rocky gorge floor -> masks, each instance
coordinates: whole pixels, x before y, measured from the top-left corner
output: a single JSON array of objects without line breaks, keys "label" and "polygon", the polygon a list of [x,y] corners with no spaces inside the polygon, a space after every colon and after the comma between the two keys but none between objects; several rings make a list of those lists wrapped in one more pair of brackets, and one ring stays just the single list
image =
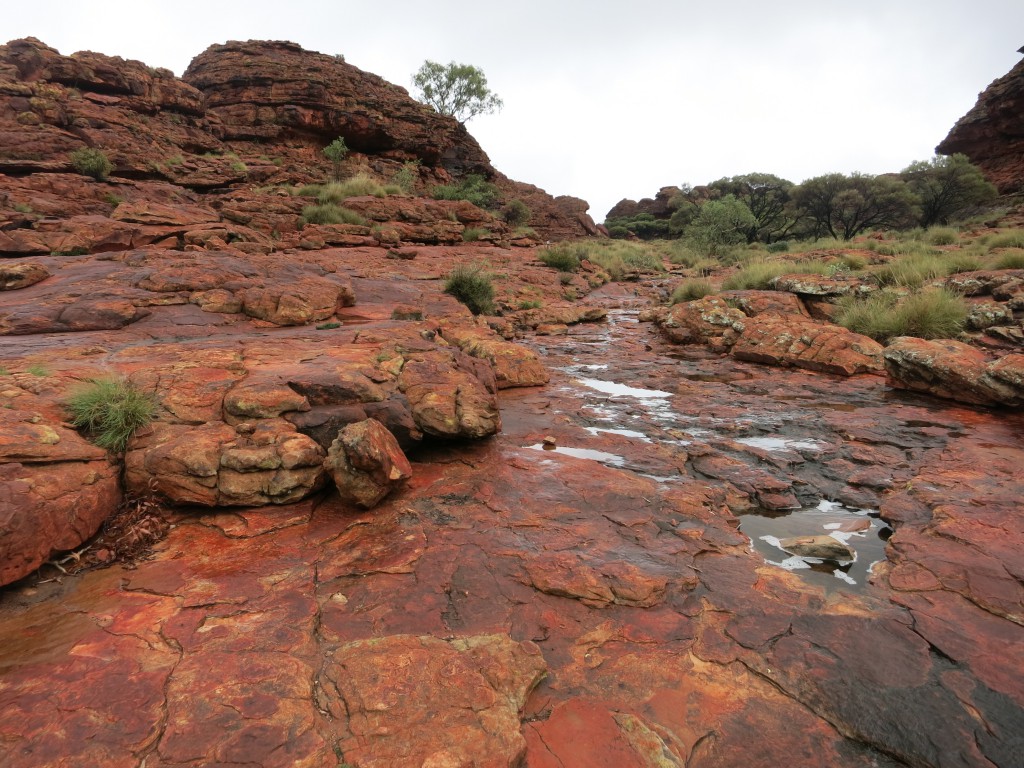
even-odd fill
[{"label": "rocky gorge floor", "polygon": [[[4,765],[620,766],[799,765],[1013,766],[1024,748],[1019,497],[1023,421],[1019,414],[960,406],[890,389],[878,374],[843,377],[761,366],[671,342],[638,315],[649,303],[644,283],[609,285],[588,297],[596,322],[546,326],[522,338],[551,372],[547,386],[500,390],[501,431],[481,441],[423,441],[409,447],[414,476],[373,511],[359,512],[328,491],[289,505],[182,508],[170,515],[171,529],[148,559],[63,577],[51,567],[4,590],[0,604],[1,754]],[[374,280],[374,262],[392,268],[382,253],[349,272],[358,302],[340,330],[266,328],[237,341],[247,367],[262,354],[279,369],[283,350],[323,362],[367,340],[369,349],[412,336],[390,317],[395,297]],[[834,531],[858,554],[854,565],[791,557],[765,538]],[[172,350],[168,342],[134,342],[115,352],[106,352],[129,369],[140,345]],[[207,373],[180,392],[189,403],[224,377]],[[65,355],[97,347],[101,339],[79,332]],[[190,345],[192,364],[208,360],[198,331]],[[406,267],[428,272],[428,248]],[[154,472],[156,487],[189,486]]]}]

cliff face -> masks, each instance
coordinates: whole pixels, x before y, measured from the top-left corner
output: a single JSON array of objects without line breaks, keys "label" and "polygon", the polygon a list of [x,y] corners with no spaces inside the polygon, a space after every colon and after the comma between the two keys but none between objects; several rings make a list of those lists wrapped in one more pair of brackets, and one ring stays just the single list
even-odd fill
[{"label": "cliff face", "polygon": [[937,152],[944,154],[962,153],[981,168],[990,181],[1003,193],[1024,191],[1024,59],[1006,75],[996,80],[980,95],[974,107],[956,123],[948,135],[936,148]]},{"label": "cliff face", "polygon": [[137,62],[85,51],[66,57],[32,37],[0,46],[0,173],[19,175],[70,170],[70,153],[85,146],[101,148],[114,163],[113,178],[167,182],[196,192],[239,190],[250,184],[293,184],[324,179],[327,167],[319,149],[341,135],[352,150],[348,161],[353,168],[368,170],[386,180],[407,161],[420,162],[417,194],[426,194],[431,186],[471,172],[481,174],[498,184],[505,202],[521,197],[535,214],[532,224],[542,238],[559,239],[594,233],[584,201],[551,197],[538,188],[512,181],[491,166],[488,157],[463,125],[412,99],[404,89],[331,56],[307,51],[289,42],[234,42],[213,46],[195,58],[182,79]]}]

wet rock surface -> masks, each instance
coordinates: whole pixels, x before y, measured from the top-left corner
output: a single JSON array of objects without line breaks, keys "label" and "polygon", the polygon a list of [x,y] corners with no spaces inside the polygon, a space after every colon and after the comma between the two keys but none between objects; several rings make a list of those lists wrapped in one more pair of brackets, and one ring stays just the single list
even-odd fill
[{"label": "wet rock surface", "polygon": [[[414,476],[367,513],[328,493],[283,506],[180,510],[151,559],[58,581],[40,577],[9,586],[0,597],[2,621],[0,756],[11,766],[89,764],[436,765],[620,766],[833,765],[1014,765],[1024,727],[1022,600],[1017,506],[1024,423],[1019,415],[971,409],[892,390],[876,375],[833,376],[792,368],[765,368],[699,347],[674,345],[637,318],[641,303],[617,285],[591,296],[608,319],[524,339],[551,371],[547,387],[497,390],[493,379],[479,390],[500,400],[502,431],[479,442],[422,442],[410,452]],[[384,319],[343,332],[366,341],[376,365],[332,395],[367,408],[413,360],[436,366],[438,351]],[[222,366],[179,391],[174,409],[193,418],[216,406],[258,360],[275,361],[282,382],[305,380],[283,369],[279,345],[249,343],[240,359],[212,349],[193,361]],[[271,385],[259,390],[264,417],[236,416],[231,434],[259,442],[247,424],[309,418],[329,401],[332,390],[311,377],[297,397]],[[761,536],[837,536],[862,562],[785,566],[758,548]],[[301,360],[317,350],[320,369],[352,353],[298,343],[307,330],[275,328]],[[217,466],[260,467],[271,455],[236,448],[218,453]],[[807,530],[771,528],[792,518]]]}]

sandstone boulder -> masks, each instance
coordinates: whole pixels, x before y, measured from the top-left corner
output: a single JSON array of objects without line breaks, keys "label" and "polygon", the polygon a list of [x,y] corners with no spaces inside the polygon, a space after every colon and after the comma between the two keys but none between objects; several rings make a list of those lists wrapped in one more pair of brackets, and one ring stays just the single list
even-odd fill
[{"label": "sandstone boulder", "polygon": [[0,291],[14,290],[27,287],[43,280],[50,276],[50,272],[44,265],[37,262],[24,262],[12,264],[0,264]]},{"label": "sandstone boulder", "polygon": [[376,419],[369,419],[351,424],[342,429],[329,449],[325,467],[332,477],[342,499],[367,509],[374,507],[395,488],[411,476],[412,469],[394,436]]},{"label": "sandstone boulder", "polygon": [[855,559],[855,554],[850,547],[834,537],[827,535],[809,535],[807,536],[790,537],[779,540],[779,546],[787,552],[796,556],[834,560],[851,560]]},{"label": "sandstone boulder", "polygon": [[501,389],[542,385],[548,382],[550,375],[535,353],[523,346],[502,340],[489,328],[478,326],[452,326],[443,328],[444,338],[472,356],[489,362],[493,366],[497,385]]},{"label": "sandstone boulder", "polygon": [[872,339],[838,326],[823,324],[789,315],[763,315],[748,321],[740,337],[732,348],[732,354],[739,359],[770,365],[791,366],[822,372],[849,376],[854,374],[880,372],[882,368],[882,347]]},{"label": "sandstone boulder", "polygon": [[741,311],[730,306],[721,297],[709,296],[698,300],[674,305],[667,314],[657,320],[663,333],[673,342],[681,344],[705,344],[715,351],[727,351],[736,341],[744,329],[746,315]]},{"label": "sandstone boulder", "polygon": [[884,363],[891,384],[895,387],[912,390],[962,402],[980,405],[1001,405],[1013,407],[1024,405],[1024,354],[1014,353],[992,361],[985,352],[961,342],[950,340],[929,341],[910,337],[899,337],[891,341],[884,354]]},{"label": "sandstone boulder", "polygon": [[416,354],[404,363],[399,378],[399,387],[408,399],[413,418],[418,428],[427,434],[444,438],[482,438],[496,433],[502,428],[496,394],[497,389],[493,371],[487,362],[472,358],[460,352],[437,351]]}]

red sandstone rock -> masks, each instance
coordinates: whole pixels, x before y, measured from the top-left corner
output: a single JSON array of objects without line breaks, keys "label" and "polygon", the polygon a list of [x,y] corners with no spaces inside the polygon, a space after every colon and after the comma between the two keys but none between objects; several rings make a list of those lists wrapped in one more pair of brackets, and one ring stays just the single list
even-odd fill
[{"label": "red sandstone rock", "polygon": [[715,351],[726,351],[732,346],[743,331],[747,316],[741,311],[727,305],[723,299],[713,296],[709,296],[698,300],[674,305],[664,318],[659,319],[659,327],[672,342],[683,344],[705,344]]},{"label": "red sandstone rock", "polygon": [[883,369],[881,345],[869,338],[838,326],[820,324],[816,322],[783,315],[763,315],[747,322],[740,337],[732,347],[732,354],[739,359],[773,365],[793,365],[800,368],[848,376],[861,373],[879,372]]},{"label": "red sandstone rock", "polygon": [[545,385],[550,378],[548,372],[535,353],[521,346],[500,340],[488,329],[478,326],[446,326],[443,330],[444,338],[472,356],[490,362],[494,369],[496,383],[499,390],[514,387]]},{"label": "red sandstone rock", "polygon": [[329,449],[325,467],[332,477],[342,499],[367,509],[375,506],[388,494],[412,475],[412,468],[393,435],[376,419],[368,419],[347,426],[341,430]]},{"label": "red sandstone rock", "polygon": [[1015,353],[993,361],[982,351],[961,342],[950,340],[927,341],[911,337],[900,337],[891,341],[884,354],[885,366],[893,386],[927,393],[944,398],[982,405],[1003,405],[1017,407],[1024,404],[1024,355]]},{"label": "red sandstone rock", "polygon": [[477,365],[466,355],[429,352],[416,354],[404,362],[399,379],[399,388],[408,399],[413,418],[418,428],[427,434],[447,438],[480,438],[495,434],[501,427],[494,375],[487,363],[482,361]]},{"label": "red sandstone rock", "polygon": [[964,153],[1003,193],[1019,191],[1024,187],[1024,163],[1020,160],[1024,152],[1020,103],[1024,95],[1024,62],[1018,62],[1006,75],[993,81],[980,95],[974,107],[960,119],[935,150],[942,154]]},{"label": "red sandstone rock", "polygon": [[6,385],[0,394],[0,462],[0,585],[8,584],[29,574],[56,553],[76,548],[91,537],[119,502],[121,494],[117,468],[103,451],[59,423],[47,402],[16,386]]},{"label": "red sandstone rock", "polygon": [[784,314],[791,314],[806,317],[810,316],[801,299],[796,295],[779,291],[737,290],[720,292],[718,296],[734,304],[745,314],[751,317],[769,313]]},{"label": "red sandstone rock", "polygon": [[[345,760],[366,768],[390,768],[397,765],[452,766],[475,765],[487,768],[520,764],[527,748],[520,730],[520,714],[529,693],[546,672],[542,655],[533,644],[517,643],[501,635],[473,636],[444,641],[436,638],[398,635],[346,643],[334,652],[324,674],[330,687],[331,711],[348,722],[348,734],[338,742]],[[434,685],[443,679],[448,694],[439,698],[434,693]]]},{"label": "red sandstone rock", "polygon": [[15,290],[29,286],[39,282],[50,276],[50,271],[43,265],[37,262],[23,262],[12,264],[8,263],[0,264],[0,291]]}]

